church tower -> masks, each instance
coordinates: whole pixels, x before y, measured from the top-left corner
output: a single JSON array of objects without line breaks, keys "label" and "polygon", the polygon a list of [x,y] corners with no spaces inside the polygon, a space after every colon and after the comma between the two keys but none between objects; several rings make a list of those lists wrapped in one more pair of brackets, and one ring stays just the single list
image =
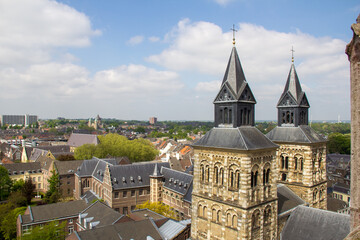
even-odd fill
[{"label": "church tower", "polygon": [[315,132],[308,124],[308,110],[310,106],[305,93],[302,89],[300,83],[294,64],[294,60],[292,57],[292,62],[284,90],[277,105],[278,111],[278,126],[267,134],[268,138],[280,146],[277,152],[277,165],[279,169],[279,175],[278,182],[284,184],[294,191],[298,196],[310,204],[311,207],[327,209],[326,160],[326,140]]},{"label": "church tower", "polygon": [[214,101],[215,109],[215,127],[193,145],[195,153],[194,166],[194,185],[192,197],[192,220],[191,235],[193,239],[277,239],[277,198],[276,181],[278,177],[275,159],[277,145],[272,142],[258,130],[254,127],[255,117],[254,111],[256,101],[244,74],[235,46],[234,45],[220,90]]}]

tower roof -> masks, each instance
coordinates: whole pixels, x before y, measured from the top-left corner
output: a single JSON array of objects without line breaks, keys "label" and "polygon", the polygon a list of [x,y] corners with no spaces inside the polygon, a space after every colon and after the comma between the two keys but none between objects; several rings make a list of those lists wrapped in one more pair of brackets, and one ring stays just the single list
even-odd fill
[{"label": "tower roof", "polygon": [[161,177],[162,175],[159,168],[158,169],[158,164],[155,164],[154,170],[152,175],[150,176],[155,177]]},{"label": "tower roof", "polygon": [[[228,63],[224,77],[222,83],[220,90],[214,102],[224,101],[225,100],[240,101],[244,101],[253,103],[257,103],[246,80],[240,61],[237,51],[235,47],[233,47]],[[224,88],[228,89],[229,93],[226,97],[226,99],[221,98]],[[244,95],[244,91],[246,94]]]},{"label": "tower roof", "polygon": [[294,63],[292,63],[287,80],[284,90],[281,96],[277,105],[278,107],[281,106],[287,105],[298,106],[309,107],[309,105],[305,92],[302,91],[301,85],[295,68]]}]

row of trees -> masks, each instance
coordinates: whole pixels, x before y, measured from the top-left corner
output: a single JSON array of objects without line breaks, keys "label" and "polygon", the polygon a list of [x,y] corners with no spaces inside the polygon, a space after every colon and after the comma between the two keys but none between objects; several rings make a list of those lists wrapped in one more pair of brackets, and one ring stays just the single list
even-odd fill
[{"label": "row of trees", "polygon": [[132,162],[145,161],[149,161],[154,159],[158,152],[152,144],[147,140],[141,138],[133,140],[129,140],[125,137],[117,134],[108,134],[105,136],[98,136],[100,142],[98,145],[86,144],[77,148],[74,153],[75,159],[79,160],[86,159],[90,159],[94,156],[100,158],[105,158],[110,156],[115,157],[125,156],[129,158]]}]

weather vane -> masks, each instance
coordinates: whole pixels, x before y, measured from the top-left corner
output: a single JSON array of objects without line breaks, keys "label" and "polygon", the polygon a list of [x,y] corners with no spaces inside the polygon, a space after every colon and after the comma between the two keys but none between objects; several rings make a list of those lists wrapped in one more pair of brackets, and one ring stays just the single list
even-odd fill
[{"label": "weather vane", "polygon": [[295,50],[293,49],[293,45],[291,50],[292,54],[292,62],[294,62],[294,54]]},{"label": "weather vane", "polygon": [[236,28],[235,30],[235,26],[233,23],[233,26],[230,30],[234,31],[233,32],[233,45],[235,45],[235,32],[237,32]]}]

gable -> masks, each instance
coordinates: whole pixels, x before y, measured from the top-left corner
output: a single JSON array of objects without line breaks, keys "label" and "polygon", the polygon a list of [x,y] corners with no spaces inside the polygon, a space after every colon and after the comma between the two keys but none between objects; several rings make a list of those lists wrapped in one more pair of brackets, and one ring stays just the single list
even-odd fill
[{"label": "gable", "polygon": [[277,106],[280,107],[297,106],[297,102],[296,101],[293,97],[294,96],[290,95],[288,92],[284,94],[280,99]]},{"label": "gable", "polygon": [[302,96],[302,98],[300,102],[300,106],[309,107],[310,107],[309,103],[305,94]]},{"label": "gable", "polygon": [[231,101],[235,100],[235,96],[234,95],[230,89],[227,85],[228,84],[224,84],[221,88],[221,89],[218,94],[215,100],[215,102]]},{"label": "gable", "polygon": [[246,101],[256,102],[255,98],[249,86],[248,85],[247,83],[245,87],[243,90],[240,95],[239,100]]}]

